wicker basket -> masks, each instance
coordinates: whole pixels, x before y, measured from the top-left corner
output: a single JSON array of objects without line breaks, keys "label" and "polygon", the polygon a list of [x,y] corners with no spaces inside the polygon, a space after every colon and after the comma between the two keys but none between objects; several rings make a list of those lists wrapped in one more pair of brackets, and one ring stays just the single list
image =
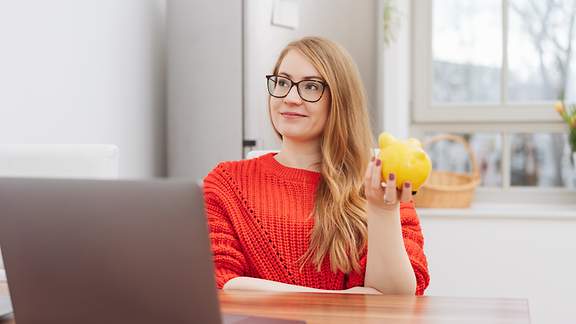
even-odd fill
[{"label": "wicker basket", "polygon": [[459,136],[448,134],[441,134],[424,141],[424,147],[428,146],[433,143],[446,140],[460,143],[465,149],[471,162],[471,174],[442,171],[432,171],[428,180],[418,191],[414,198],[417,207],[432,208],[469,208],[476,188],[480,182],[478,166],[474,154],[466,140]]}]

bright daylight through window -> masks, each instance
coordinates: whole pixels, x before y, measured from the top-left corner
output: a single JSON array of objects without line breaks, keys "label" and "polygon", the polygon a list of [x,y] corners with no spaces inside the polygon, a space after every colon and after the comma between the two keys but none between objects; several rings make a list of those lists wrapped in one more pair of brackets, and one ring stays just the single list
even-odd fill
[{"label": "bright daylight through window", "polygon": [[[445,129],[465,137],[476,155],[483,188],[511,188],[524,187],[572,190],[576,189],[576,168],[568,142],[566,126],[554,110],[555,102],[576,103],[576,0],[434,0],[414,3],[414,47],[413,76],[424,76],[414,80],[413,103],[414,123],[424,135],[435,135]],[[432,145],[430,149],[435,168],[456,171],[471,171],[471,162],[460,144],[443,142]]]}]

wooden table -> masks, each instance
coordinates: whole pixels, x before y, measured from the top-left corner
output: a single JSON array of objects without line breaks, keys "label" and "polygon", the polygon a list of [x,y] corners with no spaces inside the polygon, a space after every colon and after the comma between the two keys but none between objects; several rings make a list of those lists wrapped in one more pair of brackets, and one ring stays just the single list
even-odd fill
[{"label": "wooden table", "polygon": [[[343,323],[393,323],[397,324],[412,323],[424,324],[435,323],[453,323],[464,324],[468,323],[483,324],[495,323],[510,324],[530,323],[528,304],[527,300],[521,299],[439,297],[427,296],[423,297],[403,296],[356,295],[336,294],[290,293],[279,293],[248,291],[219,291],[220,304],[223,312],[234,314],[239,314],[303,320],[310,324],[321,323],[330,323],[334,324]],[[5,284],[0,284],[0,293],[7,294],[7,289]],[[15,320],[7,320],[1,324],[15,324]]]},{"label": "wooden table", "polygon": [[221,307],[224,312],[230,313],[305,320],[308,324],[319,323],[408,323],[457,323],[461,324],[470,323],[530,323],[528,304],[527,300],[515,299],[503,299],[444,297],[429,297],[362,295],[328,294],[294,293],[285,294],[247,291],[221,291],[219,295]]}]

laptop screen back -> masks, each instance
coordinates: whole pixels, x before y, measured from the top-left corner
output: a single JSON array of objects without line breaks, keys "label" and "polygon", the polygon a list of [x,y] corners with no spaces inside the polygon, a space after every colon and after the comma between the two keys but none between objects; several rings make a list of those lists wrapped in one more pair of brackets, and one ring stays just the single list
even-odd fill
[{"label": "laptop screen back", "polygon": [[16,319],[19,324],[34,323],[218,323],[220,319],[201,188],[195,183],[183,181],[118,181],[96,180],[16,179],[0,179],[0,238]]}]

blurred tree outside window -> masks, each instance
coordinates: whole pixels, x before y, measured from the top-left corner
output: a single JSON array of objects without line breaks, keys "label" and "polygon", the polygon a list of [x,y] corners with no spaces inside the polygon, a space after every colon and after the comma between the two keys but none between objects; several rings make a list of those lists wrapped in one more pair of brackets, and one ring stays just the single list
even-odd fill
[{"label": "blurred tree outside window", "polygon": [[[452,105],[464,110],[490,105],[504,109],[511,105],[536,104],[548,105],[552,111],[555,101],[576,102],[576,0],[434,0],[431,8],[431,56],[430,105]],[[535,129],[508,131],[504,122],[501,132],[488,133],[474,130],[460,134],[467,138],[477,155],[482,177],[482,187],[527,187],[576,188],[576,168],[570,160],[570,152],[565,131],[552,132]],[[431,155],[437,166],[454,171],[468,171],[469,164],[458,145],[451,143],[442,143],[431,149]],[[504,158],[508,160],[504,171],[502,162]]]}]

